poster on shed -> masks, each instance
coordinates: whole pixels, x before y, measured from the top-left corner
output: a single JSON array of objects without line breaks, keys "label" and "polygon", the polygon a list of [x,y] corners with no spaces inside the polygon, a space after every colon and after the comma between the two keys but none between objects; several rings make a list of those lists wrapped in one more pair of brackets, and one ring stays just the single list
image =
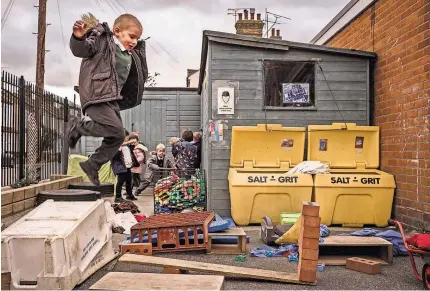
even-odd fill
[{"label": "poster on shed", "polygon": [[217,113],[219,114],[230,115],[234,114],[234,88],[228,87],[221,87],[223,88],[218,88],[218,109]]}]

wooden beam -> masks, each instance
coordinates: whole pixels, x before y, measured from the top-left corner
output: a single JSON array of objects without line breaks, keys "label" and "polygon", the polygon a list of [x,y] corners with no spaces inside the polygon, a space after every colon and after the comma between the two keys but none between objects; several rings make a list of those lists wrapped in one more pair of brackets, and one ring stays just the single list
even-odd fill
[{"label": "wooden beam", "polygon": [[287,283],[315,285],[315,283],[299,282],[298,274],[259,269],[248,268],[201,262],[190,261],[148,256],[143,256],[127,254],[119,258],[119,262],[138,264],[160,267],[165,267],[191,271],[206,272],[227,276],[231,276],[254,279],[258,279],[262,280]]}]

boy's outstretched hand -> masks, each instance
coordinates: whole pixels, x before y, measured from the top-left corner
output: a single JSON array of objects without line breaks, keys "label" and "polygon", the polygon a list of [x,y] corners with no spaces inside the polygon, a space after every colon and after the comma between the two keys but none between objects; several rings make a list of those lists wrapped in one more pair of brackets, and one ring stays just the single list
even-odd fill
[{"label": "boy's outstretched hand", "polygon": [[78,38],[82,38],[85,34],[87,28],[87,24],[82,21],[83,20],[79,20],[75,22],[73,28],[73,34]]}]

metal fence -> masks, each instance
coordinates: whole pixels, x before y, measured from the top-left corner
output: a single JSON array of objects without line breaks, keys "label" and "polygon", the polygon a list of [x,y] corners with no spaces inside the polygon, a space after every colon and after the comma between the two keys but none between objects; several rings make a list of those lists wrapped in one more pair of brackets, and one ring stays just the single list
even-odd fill
[{"label": "metal fence", "polygon": [[34,84],[26,81],[23,76],[18,77],[2,70],[1,91],[2,114],[1,143],[1,182],[2,186],[10,185],[28,176],[30,172],[34,172],[36,180],[48,179],[51,174],[57,174],[62,172],[62,153],[64,142],[64,123],[72,116],[81,117],[81,108],[73,102],[44,90],[37,90]]}]

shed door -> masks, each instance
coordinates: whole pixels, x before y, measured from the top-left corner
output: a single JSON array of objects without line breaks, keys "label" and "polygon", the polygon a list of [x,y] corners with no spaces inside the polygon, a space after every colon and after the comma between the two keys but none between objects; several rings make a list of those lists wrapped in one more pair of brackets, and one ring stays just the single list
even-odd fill
[{"label": "shed door", "polygon": [[140,105],[132,110],[131,115],[131,130],[140,132],[140,138],[148,148],[149,151],[154,151],[157,144],[162,143],[167,146],[166,131],[167,109],[167,99],[143,99]]}]

